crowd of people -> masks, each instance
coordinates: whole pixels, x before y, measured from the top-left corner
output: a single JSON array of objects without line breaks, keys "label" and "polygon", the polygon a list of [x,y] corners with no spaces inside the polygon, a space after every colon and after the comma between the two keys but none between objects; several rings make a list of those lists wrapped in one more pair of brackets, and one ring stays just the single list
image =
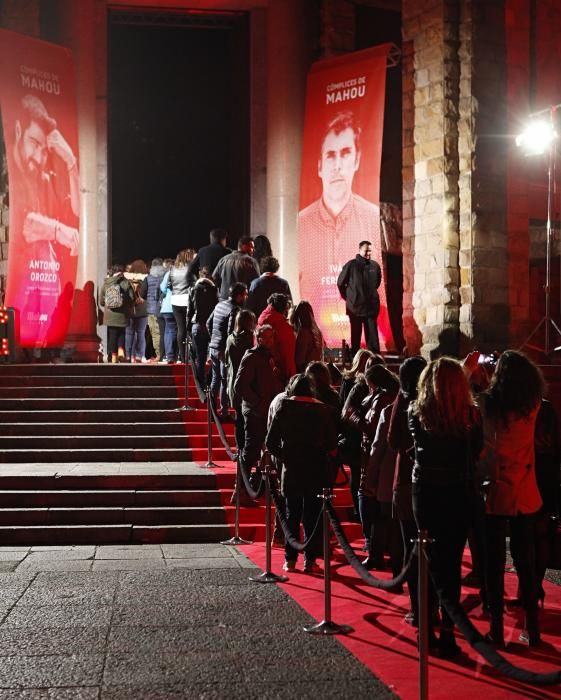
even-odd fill
[{"label": "crowd of people", "polygon": [[[539,604],[544,602],[543,580],[548,559],[549,523],[560,511],[561,440],[555,411],[544,397],[545,386],[539,368],[520,352],[507,350],[496,361],[473,352],[462,362],[446,356],[427,362],[422,357],[408,357],[394,374],[382,356],[366,349],[357,349],[350,367],[341,373],[323,361],[325,344],[309,301],[301,301],[293,308],[289,283],[278,275],[279,265],[266,238],[241,237],[236,251],[226,248],[226,232],[217,228],[210,233],[210,244],[197,251],[181,250],[174,261],[154,259],[149,269],[142,261],[134,261],[127,270],[116,264],[106,278],[100,300],[108,330],[108,361],[149,361],[144,338],[149,326],[153,356],[163,362],[185,362],[186,338],[191,337],[197,378],[202,387],[208,386],[217,413],[223,421],[235,421],[235,436],[242,470],[252,478],[265,446],[278,465],[287,526],[293,538],[299,538],[301,524],[308,544],[304,551],[304,571],[316,572],[321,540],[319,491],[332,485],[342,464],[349,468],[354,516],[363,526],[366,569],[386,569],[386,556],[395,577],[412,555],[406,581],[411,605],[405,621],[418,626],[417,566],[413,546],[419,529],[428,530],[431,579],[429,645],[445,659],[460,653],[445,603],[459,604],[464,546],[469,541],[473,567],[470,583],[479,585],[483,608],[490,617],[488,640],[499,647],[504,645],[504,576],[507,534],[519,584],[519,595],[509,603],[522,606],[526,617],[522,637],[531,647],[540,644]],[[298,552],[286,542],[284,570],[295,570]]]}]

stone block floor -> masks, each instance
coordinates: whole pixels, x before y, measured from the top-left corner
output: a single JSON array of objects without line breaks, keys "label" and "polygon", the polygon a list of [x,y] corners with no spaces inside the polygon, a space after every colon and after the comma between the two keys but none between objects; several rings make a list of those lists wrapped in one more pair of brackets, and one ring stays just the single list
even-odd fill
[{"label": "stone block floor", "polygon": [[304,633],[301,628],[314,620],[274,584],[249,583],[248,576],[258,571],[239,549],[211,544],[145,545],[30,547],[0,547],[0,700],[158,700],[182,698],[234,699],[373,698],[395,698],[391,691],[378,680],[333,637],[318,637]]}]

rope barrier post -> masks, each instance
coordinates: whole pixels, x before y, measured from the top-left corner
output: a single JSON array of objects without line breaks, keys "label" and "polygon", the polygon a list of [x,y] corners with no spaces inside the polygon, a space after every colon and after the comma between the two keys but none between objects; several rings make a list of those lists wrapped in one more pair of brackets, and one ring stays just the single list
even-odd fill
[{"label": "rope barrier post", "polygon": [[211,390],[208,386],[206,389],[207,415],[207,462],[205,465],[206,468],[219,468],[212,460],[212,401]]},{"label": "rope barrier post", "polygon": [[236,461],[237,466],[236,471],[235,513],[235,529],[234,536],[227,540],[221,541],[220,544],[225,545],[230,545],[232,546],[252,544],[254,542],[241,538],[239,535],[239,524],[240,502],[241,479],[242,479],[240,471],[241,469],[241,456],[238,454]]},{"label": "rope barrier post", "polygon": [[270,476],[270,463],[269,459],[264,459],[265,496],[266,514],[265,529],[266,551],[266,564],[265,571],[258,575],[249,577],[250,581],[258,583],[273,583],[284,582],[288,580],[287,576],[274,574],[271,570],[271,549],[272,545],[271,540],[271,499]]},{"label": "rope barrier post", "polygon": [[426,551],[426,546],[430,542],[427,530],[419,530],[417,542],[418,544],[418,598],[417,602],[418,606],[419,631],[418,635],[419,645],[419,696],[420,700],[427,700],[429,696],[429,676],[428,671],[429,637],[428,584],[428,561]]},{"label": "rope barrier post", "polygon": [[332,621],[331,616],[331,581],[330,558],[330,523],[327,508],[327,504],[333,497],[330,488],[324,488],[322,495],[318,497],[323,499],[323,544],[324,566],[324,619],[319,623],[304,627],[304,631],[313,634],[323,635],[346,634],[353,631],[353,628],[348,625],[340,625]]},{"label": "rope barrier post", "polygon": [[184,404],[177,410],[182,411],[186,411],[195,410],[195,407],[189,405],[188,396],[189,368],[190,353],[189,348],[189,338],[187,334],[184,343],[185,348],[184,349]]}]

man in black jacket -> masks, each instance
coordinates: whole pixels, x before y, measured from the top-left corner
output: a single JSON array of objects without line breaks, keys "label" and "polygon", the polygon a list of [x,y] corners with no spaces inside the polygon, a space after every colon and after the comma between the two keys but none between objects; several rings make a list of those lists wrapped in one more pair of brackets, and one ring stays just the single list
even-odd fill
[{"label": "man in black jacket", "polygon": [[245,441],[242,453],[242,465],[248,474],[253,465],[258,461],[267,431],[267,420],[270,403],[275,396],[283,391],[284,387],[279,377],[279,372],[274,363],[272,352],[275,341],[274,331],[270,325],[263,325],[258,328],[256,332],[257,345],[246,352],[241,362],[234,384],[234,394],[237,403],[241,402],[244,420],[245,436]]},{"label": "man in black jacket", "polygon": [[365,329],[365,337],[368,348],[374,352],[379,352],[379,343],[377,322],[380,306],[378,291],[381,281],[381,268],[377,261],[371,260],[372,245],[370,241],[361,241],[359,245],[359,253],[344,265],[338,277],[337,284],[341,297],[346,301],[346,312],[349,318],[351,329],[351,351],[353,357],[360,348],[363,325]]},{"label": "man in black jacket", "polygon": [[211,385],[211,392],[214,404],[216,409],[218,396],[220,392],[220,415],[222,419],[229,419],[228,408],[229,404],[227,386],[227,368],[225,362],[225,351],[228,335],[233,332],[235,322],[238,312],[244,305],[247,299],[247,286],[242,283],[237,283],[231,288],[229,298],[218,303],[207,320],[206,325],[210,338],[209,345],[209,356],[212,368]]},{"label": "man in black jacket", "polygon": [[206,267],[212,272],[215,268],[221,258],[231,253],[231,249],[226,246],[228,233],[224,229],[218,228],[210,230],[210,244],[199,249],[197,254],[191,263],[188,270],[188,279],[190,286],[194,285],[198,278],[201,268]]}]

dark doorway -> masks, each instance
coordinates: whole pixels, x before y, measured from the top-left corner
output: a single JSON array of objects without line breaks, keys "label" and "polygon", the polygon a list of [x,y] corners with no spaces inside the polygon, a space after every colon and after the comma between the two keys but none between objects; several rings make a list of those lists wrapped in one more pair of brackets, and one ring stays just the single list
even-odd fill
[{"label": "dark doorway", "polygon": [[109,142],[110,262],[124,262],[139,258],[149,260],[155,256],[174,257],[180,249],[208,244],[208,231],[214,227],[225,227],[234,239],[248,232],[249,208],[249,81],[247,16],[242,13],[202,13],[111,10],[109,17]]}]

